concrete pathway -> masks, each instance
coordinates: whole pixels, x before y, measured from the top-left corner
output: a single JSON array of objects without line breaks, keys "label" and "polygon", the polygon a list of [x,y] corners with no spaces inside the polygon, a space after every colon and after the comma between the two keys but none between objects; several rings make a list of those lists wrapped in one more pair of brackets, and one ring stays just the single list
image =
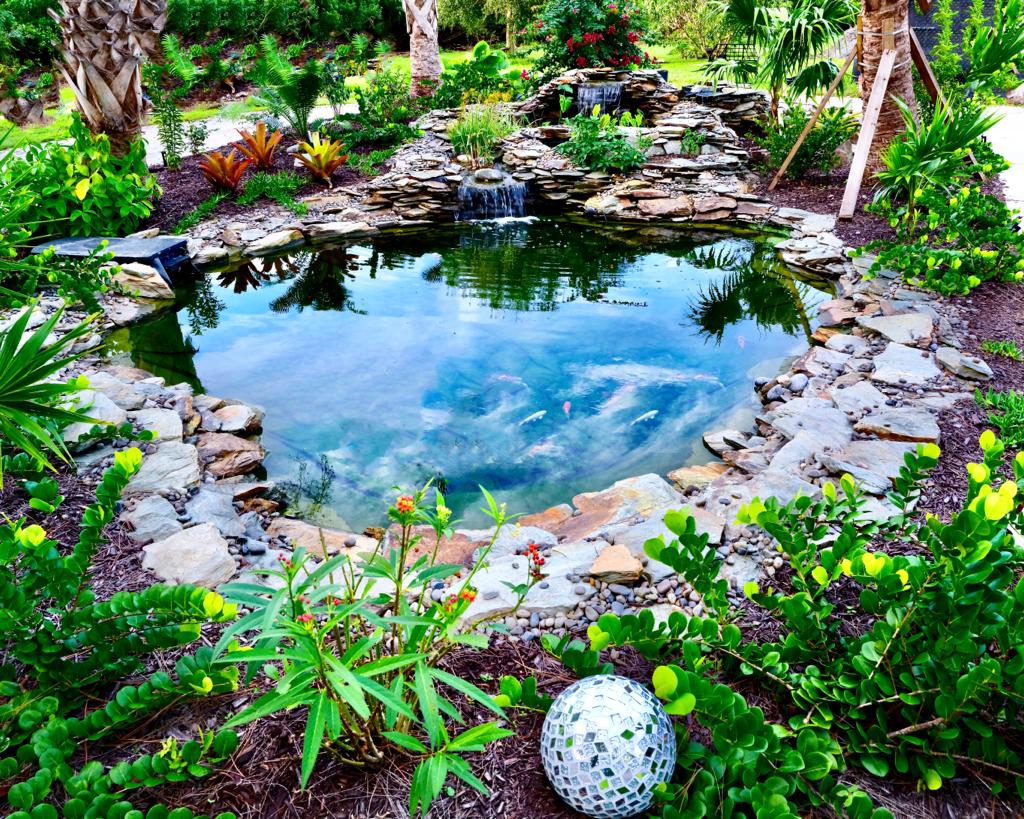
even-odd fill
[{"label": "concrete pathway", "polygon": [[1003,117],[987,134],[992,146],[1011,163],[1011,167],[1001,174],[1005,187],[1005,199],[1008,206],[1024,213],[1024,106],[993,106],[989,110]]}]

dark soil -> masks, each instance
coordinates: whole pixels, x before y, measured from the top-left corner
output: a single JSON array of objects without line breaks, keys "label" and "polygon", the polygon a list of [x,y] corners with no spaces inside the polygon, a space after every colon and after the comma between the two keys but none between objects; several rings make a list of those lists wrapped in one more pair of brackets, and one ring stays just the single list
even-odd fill
[{"label": "dark soil", "polygon": [[[169,232],[179,221],[216,192],[199,167],[200,156],[190,156],[182,159],[181,167],[177,169],[159,168],[154,173],[163,192],[144,227]],[[292,155],[286,152],[287,147],[294,143],[282,141],[275,155],[275,172],[290,171],[307,177],[308,181],[296,192],[296,197],[327,192],[328,188],[323,182],[307,176],[305,169],[295,169]],[[343,166],[332,175],[332,187],[355,185],[365,178],[356,170],[347,166]],[[220,203],[213,214],[227,216],[251,213],[258,204],[242,206],[229,197]],[[242,188],[245,182],[255,171],[250,167],[244,174]],[[215,149],[226,153],[231,150],[231,145]],[[263,201],[269,206],[278,207],[275,203]]]},{"label": "dark soil", "polygon": [[[755,192],[763,196],[776,205],[802,209],[824,214],[838,214],[843,197],[849,165],[845,164],[829,173],[811,172],[798,179],[784,177],[773,191],[766,190],[775,173],[766,173]],[[873,192],[870,185],[865,184],[860,192],[854,217],[850,219],[836,219],[835,233],[847,244],[854,247],[860,247],[872,241],[891,239],[896,235],[886,220],[864,211],[864,207],[872,201]]]},{"label": "dark soil", "polygon": [[[969,295],[954,299],[953,303],[967,323],[967,332],[962,339],[965,352],[981,356],[992,368],[995,377],[979,386],[984,390],[1024,390],[1024,363],[986,352],[980,346],[986,340],[1013,341],[1024,350],[1024,288],[1014,282],[984,282]],[[987,420],[987,412],[973,400],[965,400],[942,414],[939,420],[942,454],[938,465],[930,477],[929,487],[922,500],[922,507],[938,514],[945,519],[960,508],[967,489],[966,463],[980,460],[979,437],[984,430],[992,427]]]}]

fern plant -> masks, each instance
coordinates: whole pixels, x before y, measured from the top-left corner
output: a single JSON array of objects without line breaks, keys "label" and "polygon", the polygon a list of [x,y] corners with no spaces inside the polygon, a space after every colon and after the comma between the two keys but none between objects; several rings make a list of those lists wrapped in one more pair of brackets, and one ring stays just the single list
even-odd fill
[{"label": "fern plant", "polygon": [[[238,740],[231,732],[205,737],[106,769],[94,760],[76,771],[70,766],[80,743],[113,736],[136,722],[186,698],[236,690],[237,668],[215,666],[209,647],[177,661],[173,673],[158,670],[139,685],[120,685],[117,681],[140,670],[151,652],[187,645],[199,637],[203,624],[233,620],[237,610],[215,593],[191,585],[155,585],[139,592],[118,592],[107,601],[97,601],[90,576],[92,562],[123,490],[141,463],[141,452],[135,448],[119,451],[96,489],[96,501],[83,511],[78,540],[69,553],[63,553],[42,526],[15,519],[0,528],[0,628],[6,637],[0,655],[0,780],[16,819],[45,819],[59,815],[53,805],[60,805],[63,816],[84,819],[118,819],[142,815],[126,797],[134,789],[206,774],[210,764],[229,756]],[[156,808],[146,816],[191,819],[191,810]]]},{"label": "fern plant", "polygon": [[281,51],[275,39],[267,34],[260,41],[261,56],[254,67],[252,77],[261,90],[257,102],[265,105],[272,114],[285,120],[299,139],[308,139],[310,130],[309,123],[311,114],[324,85],[323,67],[317,59],[311,59],[300,67],[295,67]]}]

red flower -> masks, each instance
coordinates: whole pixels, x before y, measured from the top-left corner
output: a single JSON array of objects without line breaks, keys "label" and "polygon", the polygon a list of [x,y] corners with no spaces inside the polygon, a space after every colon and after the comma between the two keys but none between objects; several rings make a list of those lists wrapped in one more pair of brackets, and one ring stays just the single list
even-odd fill
[{"label": "red flower", "polygon": [[296,621],[305,625],[309,624],[313,622],[314,618],[313,614],[309,613],[304,613],[296,616]]},{"label": "red flower", "polygon": [[607,30],[606,30],[608,34],[612,35],[617,33],[617,29],[615,25],[613,24],[612,24],[608,26]]},{"label": "red flower", "polygon": [[577,58],[575,62],[578,67],[586,67],[587,63],[587,59],[581,56]]},{"label": "red flower", "polygon": [[526,69],[522,70],[520,75],[521,79],[526,80],[528,80],[530,76],[528,71]]},{"label": "red flower", "polygon": [[639,39],[639,35],[634,31],[630,31],[627,35],[627,39],[632,43],[636,43]]},{"label": "red flower", "polygon": [[413,511],[415,507],[414,499],[408,495],[402,495],[397,500],[396,506],[398,511],[403,514],[407,514]]}]

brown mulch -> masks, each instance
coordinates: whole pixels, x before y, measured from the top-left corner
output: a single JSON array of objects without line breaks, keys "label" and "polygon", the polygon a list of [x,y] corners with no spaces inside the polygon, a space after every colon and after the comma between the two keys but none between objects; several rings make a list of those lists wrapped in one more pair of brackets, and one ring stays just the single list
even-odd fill
[{"label": "brown mulch", "polygon": [[[811,172],[798,179],[784,177],[773,191],[766,190],[775,173],[766,173],[754,192],[766,198],[775,205],[802,209],[823,214],[837,214],[842,201],[849,166],[848,162],[829,173]],[[864,207],[872,201],[873,191],[870,185],[865,184],[860,192],[854,217],[850,219],[837,219],[834,232],[849,246],[860,247],[872,241],[895,238],[895,231],[886,220],[864,211]]]},{"label": "brown mulch", "polygon": [[[216,192],[199,167],[201,157],[189,156],[182,159],[181,167],[177,169],[161,168],[153,171],[163,192],[143,228],[157,228],[165,232],[170,231],[179,221]],[[240,205],[229,197],[220,203],[213,214],[225,216],[251,214],[254,209],[267,207],[278,208],[276,203],[262,200],[251,205]],[[293,156],[285,151],[293,143],[282,141],[275,155],[274,172],[290,171],[305,176],[305,169],[295,169]],[[365,179],[359,172],[348,166],[343,166],[332,175],[332,187],[356,185]],[[311,178],[296,192],[296,198],[328,191],[327,187],[322,181]],[[244,182],[255,172],[251,167],[245,171],[240,189],[244,188]],[[230,144],[217,149],[225,153],[230,149]]]}]

